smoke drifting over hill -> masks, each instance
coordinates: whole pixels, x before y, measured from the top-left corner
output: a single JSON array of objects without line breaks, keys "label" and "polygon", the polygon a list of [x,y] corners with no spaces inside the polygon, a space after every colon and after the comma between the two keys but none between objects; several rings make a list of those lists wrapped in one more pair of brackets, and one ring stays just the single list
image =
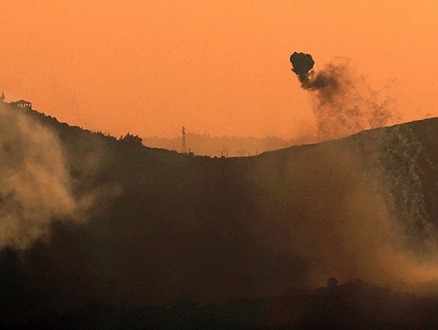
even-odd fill
[{"label": "smoke drifting over hill", "polygon": [[297,75],[303,89],[312,92],[313,100],[313,111],[317,122],[318,132],[318,137],[320,141],[347,136],[365,129],[370,129],[384,126],[395,122],[399,119],[394,101],[388,96],[382,96],[371,88],[365,77],[357,72],[351,65],[351,61],[345,58],[338,58],[328,64],[320,71],[313,71],[313,59],[309,54],[299,53],[293,53],[290,59],[293,66],[293,70]]},{"label": "smoke drifting over hill", "polygon": [[51,220],[74,216],[78,211],[77,204],[72,195],[72,184],[59,140],[55,133],[50,129],[41,125],[18,111],[12,111],[5,103],[0,103],[0,218],[0,246],[10,245],[22,248],[28,247],[31,243],[47,230]]},{"label": "smoke drifting over hill", "polygon": [[[326,278],[332,275],[342,279],[360,278],[390,286],[402,282],[414,283],[437,279],[437,263],[424,261],[436,254],[436,238],[432,220],[437,215],[432,215],[426,201],[424,184],[429,180],[435,180],[436,176],[426,177],[422,173],[431,171],[429,167],[435,160],[430,159],[425,146],[420,143],[416,134],[407,127],[397,126],[390,129],[370,131],[345,139],[320,144],[304,149],[298,154],[277,158],[276,166],[281,173],[262,169],[271,167],[275,157],[269,159],[270,165],[261,163],[260,176],[280,202],[282,213],[273,217],[275,225],[270,222],[267,226],[277,228],[279,235],[275,241],[280,245],[294,250],[294,255],[300,255],[312,265],[309,271],[310,282],[317,283],[317,279]],[[283,187],[282,182],[289,182],[289,187]],[[420,166],[417,159],[424,159]],[[273,210],[274,206],[266,208]]]}]

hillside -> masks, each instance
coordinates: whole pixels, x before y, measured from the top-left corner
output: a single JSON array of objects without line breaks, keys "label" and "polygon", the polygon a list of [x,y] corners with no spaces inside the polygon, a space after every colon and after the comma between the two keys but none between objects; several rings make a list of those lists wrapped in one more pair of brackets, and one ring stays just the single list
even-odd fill
[{"label": "hillside", "polygon": [[56,119],[26,108],[20,109],[4,104],[0,106],[1,124],[1,162],[0,215],[4,228],[0,235],[3,250],[0,260],[3,266],[2,319],[29,317],[78,308],[97,300],[113,306],[140,306],[171,303],[187,298],[198,303],[223,302],[240,297],[265,297],[284,294],[292,289],[316,289],[333,276],[342,282],[360,280],[395,289],[429,288],[426,284],[437,279],[436,265],[432,263],[436,250],[436,229],[438,225],[438,147],[438,122],[436,118],[362,132],[346,138],[317,144],[296,146],[249,157],[215,158],[185,155],[170,150],[147,148],[137,139],[119,139],[60,123]]}]

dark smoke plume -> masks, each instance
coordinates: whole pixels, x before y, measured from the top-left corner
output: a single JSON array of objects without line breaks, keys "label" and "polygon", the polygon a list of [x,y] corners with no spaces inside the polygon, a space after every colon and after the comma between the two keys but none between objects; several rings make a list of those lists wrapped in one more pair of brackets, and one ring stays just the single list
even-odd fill
[{"label": "dark smoke plume", "polygon": [[348,60],[339,58],[326,65],[322,71],[315,72],[313,68],[314,60],[310,54],[299,53],[295,52],[291,55],[290,60],[293,66],[292,71],[298,75],[302,88],[312,92],[315,99],[313,110],[316,117],[318,132],[318,137],[320,141],[329,139],[338,138],[353,134],[366,129],[381,127],[397,120],[398,116],[393,102],[389,97],[381,98],[376,91],[372,90],[366,81],[365,77],[354,71]]},{"label": "dark smoke plume", "polygon": [[308,75],[308,73],[313,67],[315,62],[310,54],[307,54],[294,52],[291,56],[290,60],[293,66],[292,71],[296,73],[299,77],[304,79],[304,77]]}]

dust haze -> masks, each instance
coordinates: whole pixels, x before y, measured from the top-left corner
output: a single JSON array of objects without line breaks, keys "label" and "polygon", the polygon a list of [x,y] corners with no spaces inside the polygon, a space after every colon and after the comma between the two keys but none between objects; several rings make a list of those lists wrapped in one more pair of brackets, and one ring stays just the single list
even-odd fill
[{"label": "dust haze", "polygon": [[[400,282],[411,283],[437,280],[438,268],[433,259],[436,254],[436,235],[425,207],[422,183],[418,175],[420,169],[415,167],[415,158],[422,154],[412,133],[399,127],[386,130],[366,132],[350,138],[318,144],[288,159],[278,159],[277,171],[267,171],[262,167],[260,175],[278,199],[283,201],[286,214],[279,214],[275,219],[280,239],[271,240],[279,243],[278,247],[294,250],[294,254],[302,256],[313,265],[309,272],[310,283],[322,285],[321,279],[333,276],[343,281],[357,278],[395,288]],[[399,169],[394,164],[394,156],[407,167]],[[281,190],[282,182],[287,182],[291,185]],[[405,139],[409,134],[413,141]],[[410,154],[416,148],[415,155]]]}]

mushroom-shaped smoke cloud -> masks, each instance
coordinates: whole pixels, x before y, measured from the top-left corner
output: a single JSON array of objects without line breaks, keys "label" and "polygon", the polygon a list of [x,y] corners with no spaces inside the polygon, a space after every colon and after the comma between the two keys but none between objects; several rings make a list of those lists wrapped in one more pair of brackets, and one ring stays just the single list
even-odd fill
[{"label": "mushroom-shaped smoke cloud", "polygon": [[291,55],[290,60],[293,66],[292,71],[298,75],[300,76],[303,75],[307,75],[309,71],[313,68],[315,62],[310,54],[306,54],[301,52],[299,53],[295,52]]}]

